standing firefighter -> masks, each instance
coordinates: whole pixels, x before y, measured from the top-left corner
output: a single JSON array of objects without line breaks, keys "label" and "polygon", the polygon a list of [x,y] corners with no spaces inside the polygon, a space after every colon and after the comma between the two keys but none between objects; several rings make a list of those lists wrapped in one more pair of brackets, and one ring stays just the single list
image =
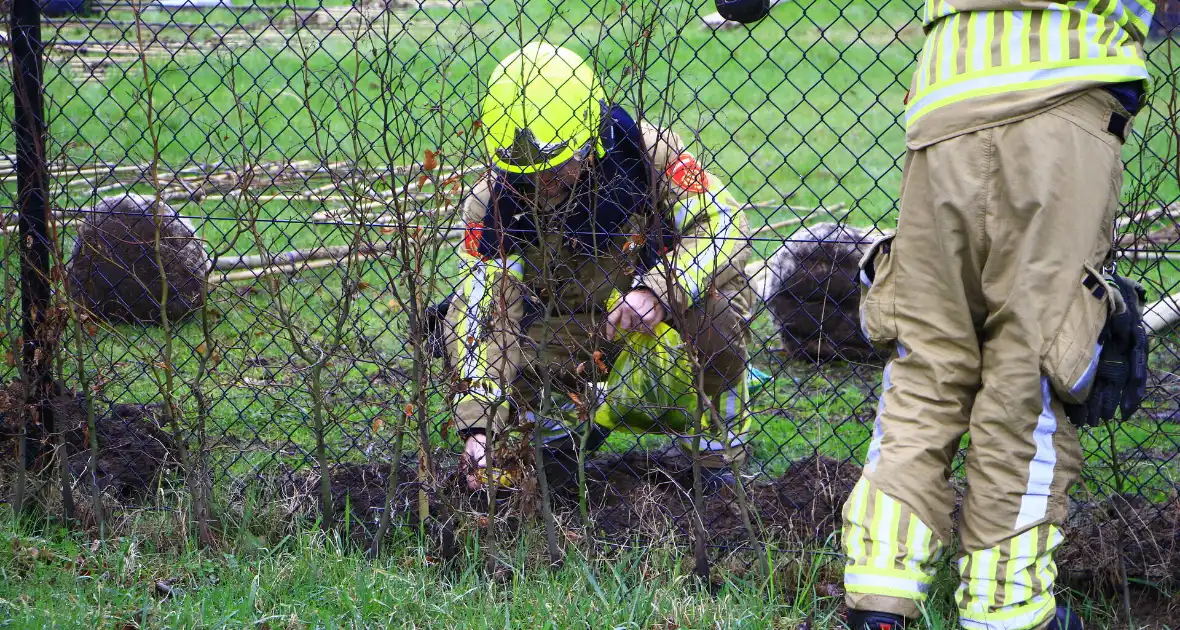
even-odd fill
[{"label": "standing firefighter", "polygon": [[1055,551],[1061,543],[1069,489],[1079,476],[1083,458],[1076,428],[1113,418],[1118,405],[1124,419],[1136,410],[1146,388],[1146,338],[1139,320],[1143,289],[1114,274],[1111,240],[1123,175],[1120,150],[1150,83],[1143,47],[1153,9],[1150,0],[1102,0],[1062,3],[1033,0],[927,0],[923,17],[927,35],[906,100],[907,150],[896,233],[877,240],[862,259],[864,333],[874,344],[894,351],[883,375],[883,392],[863,474],[844,506],[843,545],[849,558],[844,580],[853,629],[893,629],[920,615],[938,562],[951,543],[954,496],[948,481],[951,461],[965,433],[971,437],[966,464],[968,491],[962,503],[958,568],[962,580],[955,596],[962,628],[992,630],[1077,629],[1082,621],[1054,601]]},{"label": "standing firefighter", "polygon": [[[491,166],[462,208],[467,229],[462,255],[466,278],[446,307],[446,354],[457,378],[453,420],[466,443],[464,460],[472,490],[487,483],[486,433],[536,423],[550,452],[568,455],[587,430],[588,448],[597,448],[611,428],[625,424],[677,434],[684,445],[697,405],[694,374],[682,349],[685,342],[696,347],[706,394],[714,411],[704,410],[704,419],[719,439],[701,439],[702,463],[716,480],[728,480],[724,467],[744,456],[749,291],[743,268],[749,255],[746,218],[719,178],[699,167],[674,134],[637,121],[622,108],[607,103],[591,66],[569,50],[535,42],[506,57],[491,74],[481,115]],[[592,395],[602,402],[588,427],[575,425]],[[542,396],[546,372],[558,403],[542,418]],[[604,392],[593,387],[606,373]]]}]

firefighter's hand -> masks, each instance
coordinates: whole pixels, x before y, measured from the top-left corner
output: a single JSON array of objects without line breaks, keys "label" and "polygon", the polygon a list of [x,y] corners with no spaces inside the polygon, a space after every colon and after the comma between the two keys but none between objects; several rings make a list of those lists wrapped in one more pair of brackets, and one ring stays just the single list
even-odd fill
[{"label": "firefighter's hand", "polygon": [[479,433],[470,435],[466,441],[463,457],[467,458],[466,477],[469,489],[473,491],[479,490],[483,484],[479,479],[478,469],[486,467],[486,434]]},{"label": "firefighter's hand", "polygon": [[614,340],[617,330],[628,331],[639,331],[654,335],[654,327],[665,318],[665,310],[653,293],[646,289],[638,289],[629,292],[619,301],[608,315],[606,323],[606,335],[608,340]]}]

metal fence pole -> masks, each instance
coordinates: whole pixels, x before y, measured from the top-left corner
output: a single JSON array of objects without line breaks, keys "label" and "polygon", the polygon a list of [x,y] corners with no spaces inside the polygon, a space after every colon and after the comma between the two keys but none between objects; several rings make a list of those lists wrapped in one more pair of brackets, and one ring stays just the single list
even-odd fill
[{"label": "metal fence pole", "polygon": [[29,466],[48,449],[48,438],[54,431],[54,418],[50,403],[53,389],[51,348],[46,345],[44,326],[49,310],[51,291],[50,268],[52,244],[48,232],[49,201],[42,91],[43,85],[43,48],[38,0],[13,0],[11,14],[11,36],[17,187],[17,211],[19,219],[22,313],[22,376],[30,408],[35,410],[25,421],[27,439],[25,465]]}]

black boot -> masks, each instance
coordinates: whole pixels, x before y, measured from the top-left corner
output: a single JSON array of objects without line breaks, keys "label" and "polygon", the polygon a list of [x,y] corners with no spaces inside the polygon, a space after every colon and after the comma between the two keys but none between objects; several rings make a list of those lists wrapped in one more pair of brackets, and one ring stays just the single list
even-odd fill
[{"label": "black boot", "polygon": [[900,630],[905,628],[905,618],[894,614],[880,612],[849,610],[847,617],[850,630]]},{"label": "black boot", "polygon": [[701,472],[703,487],[709,492],[716,492],[725,487],[733,487],[736,483],[736,479],[729,467],[714,468],[708,467],[702,467]]},{"label": "black boot", "polygon": [[1064,607],[1058,607],[1054,618],[1047,628],[1047,630],[1084,630],[1083,621],[1068,608]]}]

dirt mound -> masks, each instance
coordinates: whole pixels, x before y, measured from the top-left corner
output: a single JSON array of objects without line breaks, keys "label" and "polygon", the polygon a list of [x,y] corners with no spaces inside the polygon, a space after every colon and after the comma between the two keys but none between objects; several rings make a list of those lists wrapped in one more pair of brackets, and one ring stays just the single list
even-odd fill
[{"label": "dirt mound", "polygon": [[1165,587],[1175,587],[1180,580],[1180,498],[1173,496],[1169,502],[1161,504],[1152,503],[1141,497],[1130,495],[1114,495],[1099,501],[1073,504],[1068,524],[1064,529],[1066,539],[1057,555],[1058,564],[1064,580],[1077,584],[1089,584],[1101,589],[1121,585],[1120,556],[1130,579]]},{"label": "dirt mound", "polygon": [[[95,425],[97,432],[98,456],[94,477],[100,489],[115,499],[125,501],[152,493],[161,472],[175,463],[173,440],[157,423],[155,414],[146,406],[123,404],[106,404],[95,401]],[[90,438],[87,420],[87,402],[81,394],[63,389],[53,404],[56,427],[64,437],[67,461],[78,487],[85,478],[90,456]],[[5,466],[15,466],[21,414],[20,405],[24,404],[22,383],[13,382],[0,391],[0,461]]]},{"label": "dirt mound", "polygon": [[[334,511],[338,518],[349,512],[353,520],[367,529],[375,527],[385,509],[392,467],[389,463],[342,463],[329,467],[329,479]],[[321,476],[316,470],[288,475],[278,485],[288,501],[288,510],[292,513],[318,513],[321,493]],[[392,508],[395,516],[413,514],[415,508],[416,466],[413,460],[403,459]]]},{"label": "dirt mound", "polygon": [[[1062,582],[1078,587],[1090,586],[1105,590],[1120,584],[1119,555],[1123,554],[1129,578],[1159,585],[1173,583],[1180,574],[1180,499],[1157,505],[1142,499],[1115,496],[1098,503],[1073,505],[1066,540],[1057,556]],[[692,537],[692,461],[674,445],[661,449],[600,456],[586,463],[587,495],[595,536],[606,541],[664,540],[671,536]],[[858,465],[818,455],[794,462],[779,477],[747,479],[745,486],[760,523],[762,539],[803,545],[830,544],[841,527],[841,509],[861,473]],[[331,467],[331,489],[337,518],[350,509],[358,541],[372,534],[384,508],[390,470],[389,464],[341,464]],[[711,546],[726,548],[742,547],[748,540],[733,486],[723,485],[706,489],[702,514]],[[486,507],[486,495],[465,493],[457,476],[446,473],[429,498],[434,515],[447,502],[459,513],[478,518]],[[292,514],[316,514],[319,508],[320,476],[312,471],[288,475],[279,489]],[[499,516],[517,528],[537,518],[536,479],[526,472],[522,490],[507,493],[497,509]],[[402,461],[398,489],[392,505],[394,524],[417,521],[417,466],[413,456]],[[579,523],[576,476],[550,473],[553,503],[559,522]],[[1128,534],[1121,544],[1119,534],[1125,523]]]},{"label": "dirt mound", "polygon": [[[637,536],[660,536],[672,528],[684,534],[690,533],[693,506],[691,460],[676,447],[656,451],[635,452],[597,459],[588,464],[587,483],[595,524],[606,538],[623,538]],[[762,527],[763,538],[783,538],[803,542],[822,541],[839,528],[841,506],[861,472],[857,465],[817,455],[795,462],[778,478],[747,481],[745,486]],[[705,492],[703,520],[712,544],[739,543],[747,538],[735,487],[723,485]]]},{"label": "dirt mound", "polygon": [[761,300],[766,303],[781,337],[784,349],[791,358],[805,358],[811,361],[839,360],[880,363],[881,357],[861,334],[859,320],[859,261],[878,232],[832,223],[822,223],[814,226],[801,228],[767,260],[767,267],[756,289]]},{"label": "dirt mound", "polygon": [[[170,321],[177,322],[201,307],[206,288],[204,275],[210,265],[202,242],[196,235],[193,225],[169,205],[162,203],[155,213],[155,198],[136,194],[121,194],[102,199],[79,226],[72,256],[67,266],[70,297],[89,311],[109,321],[151,324],[160,322],[163,315],[160,303],[165,277],[168,283],[168,294],[165,309]],[[156,213],[160,219],[159,256],[156,250]]]},{"label": "dirt mound", "polygon": [[[659,450],[604,456],[586,462],[588,501],[598,535],[607,540],[658,539],[673,533],[690,536],[693,509],[691,460],[674,446]],[[788,536],[795,541],[823,541],[840,527],[840,507],[859,475],[859,467],[817,455],[795,463],[780,477],[745,483],[767,538]],[[372,534],[384,508],[391,466],[384,464],[345,463],[330,467],[330,485],[337,518],[349,511],[353,522]],[[704,521],[713,545],[743,544],[747,539],[734,487],[724,486],[705,490]],[[314,471],[283,475],[277,486],[290,514],[312,514],[319,512],[320,476]],[[408,457],[402,462],[397,491],[392,504],[394,522],[417,518],[417,462]],[[564,522],[578,522],[576,477],[570,475],[564,484],[551,472],[554,508]],[[469,495],[458,488],[460,479],[441,479],[440,488],[459,512],[477,514],[486,503],[486,495]],[[523,491],[507,493],[500,513],[514,521],[521,511],[537,515],[536,500]],[[535,492],[535,479],[526,474],[524,485]],[[431,496],[432,511],[443,496]]]}]

